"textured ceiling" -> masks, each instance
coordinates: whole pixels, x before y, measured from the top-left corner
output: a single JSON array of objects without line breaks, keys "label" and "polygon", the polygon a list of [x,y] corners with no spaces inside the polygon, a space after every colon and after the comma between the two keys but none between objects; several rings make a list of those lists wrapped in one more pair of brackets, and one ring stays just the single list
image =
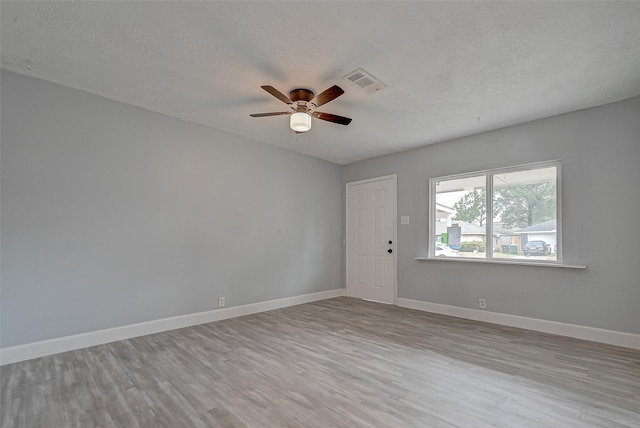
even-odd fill
[{"label": "textured ceiling", "polygon": [[[341,164],[640,95],[640,2],[177,2],[155,1],[129,2],[1,2],[1,67],[86,91]],[[250,118],[249,113],[287,110],[285,105],[259,88],[270,84],[285,93],[299,86],[319,92],[337,83],[347,92],[318,110],[354,118],[348,127],[315,120],[311,132],[295,135],[288,127],[288,116]],[[369,95],[342,77],[360,66],[388,85],[383,91]],[[25,70],[25,60],[31,63],[31,71]]]}]

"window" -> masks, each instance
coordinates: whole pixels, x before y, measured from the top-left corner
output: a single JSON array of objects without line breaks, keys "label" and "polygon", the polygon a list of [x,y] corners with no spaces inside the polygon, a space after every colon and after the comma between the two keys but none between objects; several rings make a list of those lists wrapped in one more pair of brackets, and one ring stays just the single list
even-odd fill
[{"label": "window", "polygon": [[543,262],[561,262],[560,207],[559,199],[560,162],[554,161],[430,179],[430,201],[431,216],[429,257],[454,257],[483,259]]}]

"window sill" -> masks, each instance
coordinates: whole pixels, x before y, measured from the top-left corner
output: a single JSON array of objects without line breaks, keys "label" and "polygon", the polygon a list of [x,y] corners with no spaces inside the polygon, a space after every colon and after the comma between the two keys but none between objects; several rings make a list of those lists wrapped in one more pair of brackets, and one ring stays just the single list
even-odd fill
[{"label": "window sill", "polygon": [[415,257],[416,260],[425,261],[451,262],[456,263],[477,263],[484,264],[507,265],[530,266],[537,266],[557,268],[582,269],[586,269],[586,265],[577,265],[549,262],[536,262],[514,261],[490,259],[457,258],[446,258],[442,257],[436,258],[431,258],[423,256]]}]

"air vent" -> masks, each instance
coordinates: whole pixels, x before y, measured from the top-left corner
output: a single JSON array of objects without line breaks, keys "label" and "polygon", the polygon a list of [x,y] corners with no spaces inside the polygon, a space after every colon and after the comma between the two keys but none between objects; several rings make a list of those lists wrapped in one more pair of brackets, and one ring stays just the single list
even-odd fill
[{"label": "air vent", "polygon": [[368,93],[373,93],[379,91],[387,86],[381,82],[374,77],[370,74],[360,68],[344,76],[345,78]]}]

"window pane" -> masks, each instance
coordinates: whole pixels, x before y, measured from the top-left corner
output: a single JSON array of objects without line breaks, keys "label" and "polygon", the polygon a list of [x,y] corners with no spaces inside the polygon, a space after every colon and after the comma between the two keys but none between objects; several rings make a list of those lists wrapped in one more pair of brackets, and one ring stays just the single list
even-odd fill
[{"label": "window pane", "polygon": [[557,167],[548,167],[508,173],[498,173],[493,175],[494,237],[494,258],[509,258],[539,260],[557,260],[557,242],[556,221],[557,211],[557,194],[556,183]]},{"label": "window pane", "polygon": [[434,230],[436,242],[434,256],[439,257],[463,257],[486,258],[485,238],[486,234],[486,179],[485,175],[448,180],[441,180],[436,183],[436,210]]}]

